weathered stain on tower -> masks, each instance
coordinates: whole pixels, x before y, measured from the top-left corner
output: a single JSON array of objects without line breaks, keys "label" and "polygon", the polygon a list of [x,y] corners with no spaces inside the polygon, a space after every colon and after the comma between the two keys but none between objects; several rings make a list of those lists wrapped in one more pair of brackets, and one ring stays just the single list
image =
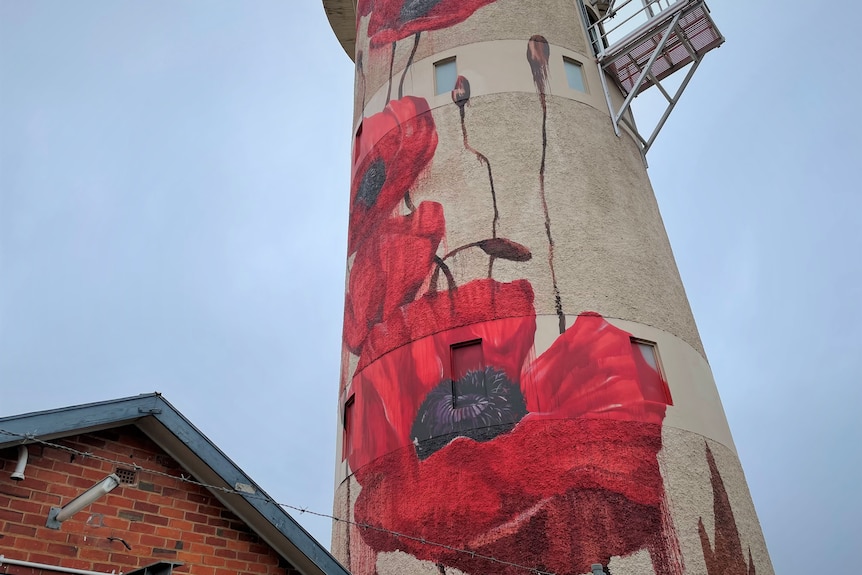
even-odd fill
[{"label": "weathered stain on tower", "polygon": [[[588,3],[573,0],[323,0],[337,37],[356,63],[355,111],[340,407],[341,426],[337,457],[335,515],[352,521],[334,523],[333,550],[355,575],[587,573],[598,563],[616,575],[771,574],[772,567],[719,398],[647,176],[644,155],[705,54],[724,42],[702,1],[627,0]],[[667,112],[651,131],[635,125],[630,109],[631,99],[650,87],[666,95]],[[676,73],[678,90],[669,90],[661,81]]]}]

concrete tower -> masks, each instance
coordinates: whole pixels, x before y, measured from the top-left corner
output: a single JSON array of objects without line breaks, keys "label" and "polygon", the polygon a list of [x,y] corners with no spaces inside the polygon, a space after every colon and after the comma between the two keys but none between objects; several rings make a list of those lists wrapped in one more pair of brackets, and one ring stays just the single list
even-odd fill
[{"label": "concrete tower", "polygon": [[[336,484],[334,515],[351,521],[334,523],[333,551],[355,575],[585,573],[607,571],[617,575],[766,575],[772,566],[714,382],[647,176],[644,156],[665,118],[648,134],[631,119],[630,100],[648,87],[666,96],[669,114],[705,53],[723,42],[703,1],[442,0],[322,0],[337,36],[356,64],[354,132]],[[674,94],[660,83],[671,74],[680,79]]]}]

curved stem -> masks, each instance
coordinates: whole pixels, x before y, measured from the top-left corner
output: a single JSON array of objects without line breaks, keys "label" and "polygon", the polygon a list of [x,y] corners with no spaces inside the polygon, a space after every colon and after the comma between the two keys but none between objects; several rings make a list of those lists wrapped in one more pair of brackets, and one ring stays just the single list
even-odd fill
[{"label": "curved stem", "polygon": [[[491,166],[487,157],[476,149],[469,145],[465,121],[465,107],[462,103],[459,107],[463,143],[465,148],[476,156],[478,160],[486,166],[488,175],[494,215],[492,221],[492,238],[497,238],[497,227],[499,220],[499,213]],[[492,278],[493,266],[495,260],[495,256],[489,256],[488,279]]]},{"label": "curved stem", "polygon": [[455,249],[445,254],[441,260],[441,262],[444,261],[450,257],[455,255],[460,252],[466,249],[479,246],[479,242],[474,242],[472,243],[466,244]]},{"label": "curved stem", "polygon": [[419,44],[420,36],[421,32],[417,32],[414,37],[414,44],[409,57],[406,65],[404,69],[400,80],[398,92],[398,97],[400,100],[403,96],[403,87],[405,78],[408,70],[412,64],[415,55]]},{"label": "curved stem", "polygon": [[475,155],[480,162],[485,165],[488,175],[494,214],[492,222],[492,237],[497,238],[497,227],[499,220],[499,214],[496,197],[496,193],[493,178],[492,170],[488,158],[476,149],[469,145],[465,122],[465,110],[464,106],[459,106],[462,134],[463,143],[466,149]]},{"label": "curved stem", "polygon": [[548,259],[554,293],[555,303],[555,307],[559,320],[559,329],[561,335],[565,332],[565,317],[562,307],[560,294],[555,273],[554,262],[554,243],[551,232],[551,226],[545,191],[545,176],[547,141],[547,112],[546,97],[544,93],[540,91],[539,96],[542,109],[542,152],[539,177],[540,181],[540,194],[544,215],[544,221],[549,247]]},{"label": "curved stem", "polygon": [[411,213],[415,212],[416,208],[412,201],[409,190],[407,190],[404,195],[404,201],[406,206]]},{"label": "curved stem", "polygon": [[447,280],[449,291],[453,291],[457,289],[457,286],[455,282],[454,277],[450,269],[440,257],[435,255],[434,258],[434,262],[438,265],[432,278],[432,283],[436,283],[437,275],[437,271],[442,271]]},{"label": "curved stem", "polygon": [[391,99],[392,80],[394,63],[395,52],[397,43],[393,41],[390,59],[389,72],[389,77],[387,90],[386,101],[387,105]]}]

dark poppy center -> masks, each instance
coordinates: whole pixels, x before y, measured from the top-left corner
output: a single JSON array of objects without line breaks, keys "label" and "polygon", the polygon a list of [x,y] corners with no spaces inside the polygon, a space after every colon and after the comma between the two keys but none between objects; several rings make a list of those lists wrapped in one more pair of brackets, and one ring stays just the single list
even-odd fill
[{"label": "dark poppy center", "polygon": [[457,437],[467,437],[479,442],[488,441],[510,430],[527,412],[525,402],[519,387],[510,381],[504,372],[489,367],[482,370],[471,371],[456,381],[444,380],[427,395],[418,411],[411,430],[414,445],[420,459],[425,459]]},{"label": "dark poppy center", "polygon": [[386,180],[386,167],[383,159],[376,159],[368,168],[362,177],[354,202],[361,205],[368,210],[376,204],[379,195]]},{"label": "dark poppy center", "polygon": [[403,24],[426,15],[438,4],[443,0],[406,0],[402,6],[399,16],[399,22]]}]

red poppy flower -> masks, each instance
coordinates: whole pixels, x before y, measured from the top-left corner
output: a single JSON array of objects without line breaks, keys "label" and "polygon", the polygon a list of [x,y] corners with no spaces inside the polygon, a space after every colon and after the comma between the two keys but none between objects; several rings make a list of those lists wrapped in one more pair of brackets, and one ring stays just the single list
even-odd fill
[{"label": "red poppy flower", "polygon": [[[657,375],[646,383],[641,380],[645,364],[627,332],[610,325],[600,315],[583,315],[540,357],[527,365],[534,325],[522,317],[507,326],[494,322],[466,326],[475,333],[491,330],[499,337],[483,345],[486,363],[519,383],[529,414],[486,441],[458,436],[423,459],[410,436],[411,424],[425,397],[446,377],[444,356],[447,332],[403,346],[372,363],[355,380],[358,431],[351,438],[350,464],[362,488],[354,510],[357,521],[435,542],[558,573],[580,573],[593,562],[655,546],[661,527],[660,503],[664,493],[658,462],[664,406],[647,398]],[[363,539],[376,551],[404,550],[423,560],[440,561],[468,572],[488,571],[482,560],[371,529],[361,531]],[[495,564],[495,573],[517,572]]]},{"label": "red poppy flower", "polygon": [[[449,355],[452,345],[468,341],[482,340],[486,363],[495,367],[516,383],[531,348],[535,331],[535,315],[532,287],[524,279],[507,284],[485,279],[470,282],[450,292],[432,292],[394,311],[386,321],[374,327],[364,345],[353,388],[355,394],[350,437],[347,453],[351,469],[358,470],[388,453],[412,444],[411,430],[418,410],[430,391],[443,381],[452,377]],[[500,309],[516,316],[499,318]],[[383,354],[388,354],[379,361],[372,361]]]},{"label": "red poppy flower", "polygon": [[425,167],[430,163],[437,145],[437,134],[432,116],[426,100],[409,96],[388,103],[383,111],[364,120],[354,142],[348,246],[348,255],[353,254],[367,237],[371,236],[382,221],[389,217]]},{"label": "red poppy flower", "polygon": [[349,350],[358,355],[372,326],[381,322],[400,306],[413,300],[422,285],[431,273],[433,261],[438,246],[445,232],[445,224],[442,205],[434,202],[421,202],[413,214],[388,218],[381,223],[373,237],[364,242],[356,254],[349,276],[349,286],[345,302],[344,340]]},{"label": "red poppy flower", "polygon": [[390,44],[419,32],[446,28],[465,20],[480,8],[495,1],[491,0],[360,0],[357,12],[359,16],[371,13],[368,29],[371,44],[375,46]]}]

